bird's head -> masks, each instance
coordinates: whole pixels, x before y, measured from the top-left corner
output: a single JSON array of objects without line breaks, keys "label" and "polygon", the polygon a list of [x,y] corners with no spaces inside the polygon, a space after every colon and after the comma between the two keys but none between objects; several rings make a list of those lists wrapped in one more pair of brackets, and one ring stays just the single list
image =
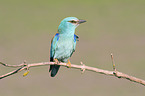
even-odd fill
[{"label": "bird's head", "polygon": [[64,19],[63,19],[60,24],[58,28],[58,32],[60,33],[64,33],[72,31],[75,31],[75,28],[80,24],[86,22],[85,20],[79,20],[78,18],[74,17],[68,17]]}]

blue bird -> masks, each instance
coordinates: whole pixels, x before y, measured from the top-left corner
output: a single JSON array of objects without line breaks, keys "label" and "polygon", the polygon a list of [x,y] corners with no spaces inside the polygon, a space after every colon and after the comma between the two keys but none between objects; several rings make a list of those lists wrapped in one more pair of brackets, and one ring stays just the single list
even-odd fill
[{"label": "blue bird", "polygon": [[[68,63],[66,64],[70,67],[71,67],[71,63],[70,63],[69,59],[72,55],[75,50],[76,46],[76,40],[77,42],[79,37],[76,35],[75,34],[75,30],[78,25],[87,21],[83,20],[80,20],[75,17],[68,17],[64,19],[63,19],[60,24],[58,28],[58,31],[54,36],[51,41],[50,57],[50,61],[52,62],[56,62],[58,64],[60,62]],[[54,77],[57,73],[60,67],[60,65],[50,65],[49,73],[50,71],[51,73],[51,77]]]}]

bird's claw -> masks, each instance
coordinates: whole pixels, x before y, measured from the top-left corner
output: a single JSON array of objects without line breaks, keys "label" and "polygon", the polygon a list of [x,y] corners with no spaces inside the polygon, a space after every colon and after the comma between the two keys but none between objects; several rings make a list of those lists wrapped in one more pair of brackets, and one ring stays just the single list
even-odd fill
[{"label": "bird's claw", "polygon": [[68,61],[66,65],[69,67],[67,68],[71,68],[71,63],[68,58]]},{"label": "bird's claw", "polygon": [[59,64],[59,63],[58,59],[54,59],[55,63],[55,64]]}]

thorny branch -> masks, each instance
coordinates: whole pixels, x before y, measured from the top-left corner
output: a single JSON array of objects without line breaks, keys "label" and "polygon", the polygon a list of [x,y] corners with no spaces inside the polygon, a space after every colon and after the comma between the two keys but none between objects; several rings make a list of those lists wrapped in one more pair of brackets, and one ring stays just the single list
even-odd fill
[{"label": "thorny branch", "polygon": [[[86,70],[102,74],[112,76],[116,76],[114,77],[126,79],[131,81],[134,82],[141,84],[145,86],[145,81],[141,79],[131,76],[128,75],[123,73],[116,70],[115,63],[113,58],[113,54],[111,54],[111,57],[113,65],[113,71],[110,71],[101,69],[88,66],[87,66],[81,62],[81,65],[79,65],[71,64],[71,68],[80,69],[82,72],[83,74],[85,70]],[[0,65],[2,65],[6,67],[17,67],[19,68],[15,70],[6,74],[0,76],[0,79],[2,79],[6,77],[10,76],[19,72],[23,70],[27,70],[28,71],[24,73],[23,76],[26,76],[29,72],[29,68],[33,67],[46,66],[51,65],[55,65],[55,62],[44,62],[40,63],[26,64],[26,62],[23,63],[18,65],[10,65],[0,62]],[[58,65],[66,67],[67,67],[69,66],[65,63],[59,63]]]}]

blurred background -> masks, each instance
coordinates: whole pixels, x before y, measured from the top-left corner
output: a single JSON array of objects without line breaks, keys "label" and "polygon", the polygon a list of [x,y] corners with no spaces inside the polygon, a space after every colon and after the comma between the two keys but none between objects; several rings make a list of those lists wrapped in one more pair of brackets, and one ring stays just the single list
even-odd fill
[{"label": "blurred background", "polygon": [[[80,19],[83,19],[87,21],[86,23],[80,25],[76,30],[76,34],[80,37],[76,47],[76,51],[71,58],[71,64],[80,64],[80,60],[88,66],[96,67],[107,70],[112,70],[112,62],[110,56],[111,52],[113,53],[117,69],[119,71],[145,80],[145,12],[145,0],[71,0],[73,1],[65,0],[1,0],[0,3],[0,61],[9,64],[21,64],[25,59],[29,63],[47,62],[49,59],[50,42],[52,37],[57,31],[58,26],[61,20],[69,16],[74,16]],[[81,74],[81,71],[72,68],[70,69],[61,67],[58,73],[55,78],[51,78],[46,65],[41,67],[37,67],[30,69],[30,73],[25,77],[22,76],[24,71],[6,78],[0,80],[0,95],[3,96],[45,96],[51,95],[54,96],[86,96],[90,95],[93,96],[145,96],[145,87],[139,84],[135,83],[129,81],[124,79],[120,79],[113,77],[87,71],[83,74]],[[0,75],[4,74],[11,71],[16,68],[11,68],[0,66]]]}]

